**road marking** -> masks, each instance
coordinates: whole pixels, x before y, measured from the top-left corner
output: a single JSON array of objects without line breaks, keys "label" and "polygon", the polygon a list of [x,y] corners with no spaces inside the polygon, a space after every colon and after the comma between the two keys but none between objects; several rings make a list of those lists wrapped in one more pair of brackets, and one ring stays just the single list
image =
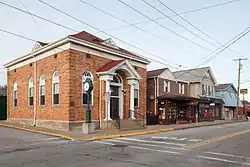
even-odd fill
[{"label": "road marking", "polygon": [[[182,153],[170,151],[165,150],[161,150],[153,149],[143,147],[131,146],[127,146],[130,148],[144,150],[152,151],[157,152],[167,153],[172,154],[178,155]],[[114,146],[115,144],[107,142],[99,141],[93,141],[96,143],[110,145]]]},{"label": "road marking", "polygon": [[250,159],[250,157],[239,156],[235,155],[222,153],[212,152],[205,152],[203,153],[210,154],[217,155],[230,157],[241,158],[245,158]]},{"label": "road marking", "polygon": [[51,138],[46,138],[38,139],[26,140],[22,140],[26,142],[31,141],[42,141],[53,140],[57,140],[61,138],[55,137]]},{"label": "road marking", "polygon": [[[150,144],[140,143],[136,143],[136,145],[147,146],[155,147],[164,148],[173,149],[177,150],[190,151],[190,150],[184,148],[174,147],[165,146],[159,145]],[[112,139],[105,139],[108,141],[121,143],[130,144],[129,142],[123,141]]]},{"label": "road marking", "polygon": [[235,161],[224,159],[211,157],[205,156],[197,156],[197,157],[205,159],[213,160],[218,161],[231,163],[235,164],[244,165],[250,166],[250,163],[247,163]]},{"label": "road marking", "polygon": [[147,141],[138,139],[130,138],[117,138],[117,140],[124,140],[135,141],[147,143],[163,144],[170,145],[185,146],[186,146],[186,144],[174,143],[167,142],[155,141]]},{"label": "road marking", "polygon": [[161,150],[153,149],[142,147],[132,146],[128,146],[128,147],[136,149],[146,150],[158,152],[167,153],[178,155],[182,153],[176,152],[174,152],[165,150]]},{"label": "road marking", "polygon": [[185,146],[184,148],[189,149],[190,149],[202,146],[208,144],[213,143],[211,142],[216,142],[222,140],[228,139],[242,134],[249,133],[250,131],[250,129],[247,130],[238,132],[237,133],[229,134],[223,136],[217,137],[202,141],[202,142],[190,145]]},{"label": "road marking", "polygon": [[171,137],[166,136],[162,137],[161,136],[157,137],[159,136],[155,136],[150,138],[155,139],[170,140],[182,141],[186,140],[190,142],[199,142],[203,140],[201,139],[191,139],[185,138]]},{"label": "road marking", "polygon": [[201,139],[190,139],[187,141],[192,142],[199,142],[203,140]]},{"label": "road marking", "polygon": [[25,146],[32,146],[37,145],[48,144],[61,143],[66,143],[70,141],[66,140],[61,140],[59,141],[45,142],[40,142],[29,144],[25,144]]}]

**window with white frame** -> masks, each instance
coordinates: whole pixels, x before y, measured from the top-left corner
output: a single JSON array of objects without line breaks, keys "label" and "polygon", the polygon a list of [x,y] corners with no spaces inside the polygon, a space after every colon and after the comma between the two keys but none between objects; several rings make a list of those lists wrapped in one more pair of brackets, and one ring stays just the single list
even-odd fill
[{"label": "window with white frame", "polygon": [[179,83],[179,93],[181,94],[185,94],[185,92],[184,87],[185,87],[183,83]]},{"label": "window with white frame", "polygon": [[[82,104],[84,105],[88,104],[87,103],[88,98],[87,100],[87,94],[84,89],[84,82],[85,82],[87,78],[91,79],[93,83],[93,78],[92,74],[88,71],[84,71],[82,74]],[[93,89],[92,92],[90,94],[89,101],[90,99],[90,104],[94,105],[93,104]]]},{"label": "window with white frame", "polygon": [[168,81],[164,81],[164,92],[170,92],[170,82]]},{"label": "window with white frame", "polygon": [[29,106],[33,106],[34,98],[34,85],[33,80],[34,79],[30,78],[28,84],[28,104]]},{"label": "window with white frame", "polygon": [[14,107],[17,107],[17,82],[15,82],[13,88],[13,101]]},{"label": "window with white frame", "polygon": [[137,81],[134,85],[134,107],[139,107],[139,82]]},{"label": "window with white frame", "polygon": [[55,105],[59,105],[59,74],[58,72],[54,72],[52,78],[52,93],[53,91],[52,100],[52,104]]},{"label": "window with white frame", "polygon": [[40,91],[39,89],[40,93],[40,106],[44,106],[45,104],[45,75],[43,75],[45,74],[41,75],[40,80]]}]

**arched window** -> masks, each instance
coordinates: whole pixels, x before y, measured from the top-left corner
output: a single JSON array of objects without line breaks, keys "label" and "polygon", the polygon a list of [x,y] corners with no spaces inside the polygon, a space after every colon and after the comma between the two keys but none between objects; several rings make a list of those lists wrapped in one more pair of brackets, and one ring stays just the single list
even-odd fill
[{"label": "arched window", "polygon": [[58,72],[54,72],[52,78],[52,93],[53,91],[52,100],[52,104],[55,105],[59,105],[59,74]]},{"label": "arched window", "polygon": [[116,74],[116,75],[113,76],[113,80],[110,82],[117,83],[122,83],[122,80],[120,76]]},{"label": "arched window", "polygon": [[15,108],[16,106],[17,108],[17,82],[15,82],[13,88],[13,99],[14,103],[13,103]]},{"label": "arched window", "polygon": [[43,75],[45,74],[41,75],[40,80],[40,90],[39,88],[40,92],[40,106],[44,106],[45,104],[45,75]]},{"label": "arched window", "polygon": [[[93,83],[93,78],[92,74],[88,71],[84,71],[82,74],[82,104],[85,105],[87,104],[87,94],[84,90],[84,82],[85,82],[87,78],[91,79]],[[93,89],[90,95],[90,104],[94,105],[93,104]]]},{"label": "arched window", "polygon": [[134,107],[139,107],[139,83],[137,80],[136,83],[134,85]]},{"label": "arched window", "polygon": [[29,106],[33,106],[34,98],[34,85],[33,80],[31,77],[28,82],[28,96],[29,100],[28,98],[28,104]]}]

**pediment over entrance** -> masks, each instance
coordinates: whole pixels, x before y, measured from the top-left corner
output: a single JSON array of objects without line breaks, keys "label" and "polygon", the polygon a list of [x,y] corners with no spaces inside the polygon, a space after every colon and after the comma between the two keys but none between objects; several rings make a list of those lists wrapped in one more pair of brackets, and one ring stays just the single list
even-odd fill
[{"label": "pediment over entrance", "polygon": [[109,62],[102,67],[98,70],[97,69],[97,74],[102,75],[100,76],[107,75],[114,75],[118,69],[122,71],[126,74],[128,80],[129,79],[133,79],[138,80],[142,79],[141,77],[134,68],[128,60],[124,59],[121,60],[113,61],[111,61]]}]

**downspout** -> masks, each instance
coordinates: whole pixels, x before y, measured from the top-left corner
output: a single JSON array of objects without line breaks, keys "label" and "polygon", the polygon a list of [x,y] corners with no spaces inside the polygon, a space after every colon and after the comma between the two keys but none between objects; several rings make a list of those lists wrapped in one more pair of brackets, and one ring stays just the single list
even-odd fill
[{"label": "downspout", "polygon": [[157,109],[156,104],[156,100],[157,92],[156,94],[157,89],[157,85],[156,78],[155,76],[154,79],[155,85],[154,83],[155,87],[154,95],[155,93],[154,98],[155,96],[154,103],[154,112],[156,116],[156,111]]},{"label": "downspout", "polygon": [[33,55],[34,61],[34,116],[33,125],[36,126],[36,118],[37,114],[36,109],[36,92],[37,88],[36,83],[37,78],[36,77],[37,67],[37,63],[34,56]]},{"label": "downspout", "polygon": [[99,125],[101,130],[102,126],[102,117],[101,108],[102,104],[101,106],[102,102],[101,104],[102,96],[102,82],[103,81],[99,80],[100,81],[99,86]]}]

